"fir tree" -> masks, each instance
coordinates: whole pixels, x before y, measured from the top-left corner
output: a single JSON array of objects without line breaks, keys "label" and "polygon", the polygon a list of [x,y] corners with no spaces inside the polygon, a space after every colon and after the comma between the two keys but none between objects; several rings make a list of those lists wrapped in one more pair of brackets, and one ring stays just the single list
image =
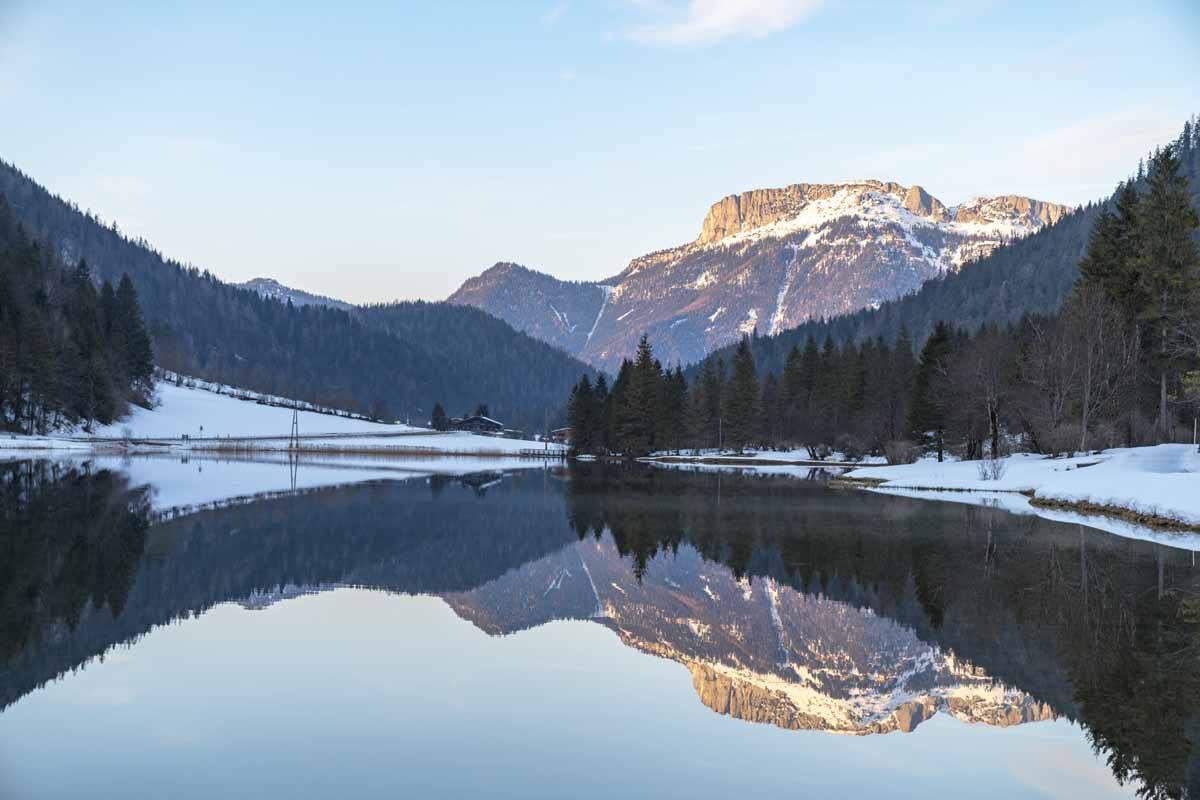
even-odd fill
[{"label": "fir tree", "polygon": [[115,294],[115,319],[111,325],[117,345],[124,379],[135,386],[149,388],[153,373],[153,354],[151,340],[146,328],[136,291],[128,274],[123,274]]},{"label": "fir tree", "polygon": [[1174,333],[1189,316],[1195,314],[1200,294],[1200,257],[1195,238],[1200,219],[1192,203],[1186,179],[1180,173],[1180,163],[1172,146],[1160,151],[1152,161],[1145,194],[1142,200],[1139,219],[1141,223],[1136,260],[1138,295],[1141,301],[1137,317],[1145,324],[1159,378],[1159,407],[1157,428],[1162,439],[1170,439],[1171,423],[1168,408],[1168,375],[1174,366],[1172,340]]},{"label": "fir tree", "polygon": [[914,390],[909,419],[909,428],[916,439],[935,449],[940,463],[944,457],[946,421],[946,403],[945,380],[949,358],[954,348],[955,334],[947,323],[939,322],[923,348],[914,377]]},{"label": "fir tree", "polygon": [[593,438],[596,425],[595,395],[589,376],[585,373],[573,389],[568,402],[567,415],[567,424],[571,430],[573,451],[579,453],[592,453],[594,446]]},{"label": "fir tree", "polygon": [[760,390],[756,368],[748,337],[744,336],[735,352],[729,394],[728,412],[725,427],[725,437],[728,445],[740,451],[757,440],[761,427]]},{"label": "fir tree", "polygon": [[430,423],[433,429],[439,431],[445,431],[450,429],[450,421],[441,403],[435,402],[432,410]]}]

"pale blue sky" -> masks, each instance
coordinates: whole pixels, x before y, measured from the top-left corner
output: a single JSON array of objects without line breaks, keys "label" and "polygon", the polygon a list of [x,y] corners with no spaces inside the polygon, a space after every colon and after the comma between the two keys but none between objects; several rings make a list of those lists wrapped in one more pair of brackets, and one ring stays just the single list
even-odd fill
[{"label": "pale blue sky", "polygon": [[577,0],[503,3],[263,2],[248,12],[240,2],[0,0],[0,154],[55,191],[147,238],[166,253],[235,281],[261,275],[354,301],[440,297],[497,260],[513,260],[569,279],[598,279],[618,273],[632,256],[694,239],[707,206],[725,194],[757,187],[864,177],[919,183],[950,205],[976,194],[1014,192],[1071,204],[1104,195],[1146,149],[1172,135],[1200,105],[1200,5],[1191,0],[1138,3],[1069,2],[851,2],[800,0]]}]

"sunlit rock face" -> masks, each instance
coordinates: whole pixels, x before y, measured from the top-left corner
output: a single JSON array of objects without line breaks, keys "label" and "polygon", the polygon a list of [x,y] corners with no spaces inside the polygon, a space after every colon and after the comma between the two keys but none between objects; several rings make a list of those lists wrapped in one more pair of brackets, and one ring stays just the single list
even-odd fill
[{"label": "sunlit rock face", "polygon": [[556,619],[592,619],[611,628],[628,646],[682,663],[689,671],[699,699],[716,713],[786,728],[853,734],[909,732],[939,712],[964,721],[1003,726],[1056,718],[1052,707],[1001,684],[976,667],[920,639],[912,629],[863,608],[815,594],[804,593],[770,579],[737,580],[726,567],[705,561],[690,547],[651,560],[640,581],[607,536],[599,542],[590,539],[523,566],[475,590],[443,596],[458,614],[492,635],[511,633]]},{"label": "sunlit rock face", "polygon": [[640,335],[647,332],[664,363],[689,363],[749,332],[774,333],[805,322],[874,306],[916,290],[926,280],[957,270],[1008,241],[1028,235],[1060,219],[1070,208],[1017,195],[978,197],[949,208],[923,188],[873,179],[827,184],[794,184],[779,188],[757,189],[722,198],[709,208],[695,241],[635,258],[613,278],[595,282],[569,282],[513,264],[500,263],[464,283],[448,300],[478,307],[593,364],[611,369],[633,353]]}]

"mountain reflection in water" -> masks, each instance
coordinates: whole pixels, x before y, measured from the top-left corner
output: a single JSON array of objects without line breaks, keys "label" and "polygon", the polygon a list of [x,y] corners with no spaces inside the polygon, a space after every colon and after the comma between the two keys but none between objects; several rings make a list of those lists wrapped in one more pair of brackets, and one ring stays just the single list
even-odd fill
[{"label": "mountain reflection in water", "polygon": [[557,473],[539,471],[373,482],[167,516],[152,512],[143,490],[129,486],[120,472],[25,462],[0,465],[0,706],[7,707],[38,687],[157,627],[232,600],[252,609],[340,585],[441,596],[456,613],[490,635],[508,634],[559,619],[589,620],[612,629],[626,645],[685,665],[701,702],[718,713],[786,728],[861,734],[912,730],[936,713],[999,727],[1061,717],[1079,722],[1115,776],[1154,797],[1197,796],[1200,778],[1200,575],[1189,552],[984,508],[831,490],[817,482],[588,465]]}]

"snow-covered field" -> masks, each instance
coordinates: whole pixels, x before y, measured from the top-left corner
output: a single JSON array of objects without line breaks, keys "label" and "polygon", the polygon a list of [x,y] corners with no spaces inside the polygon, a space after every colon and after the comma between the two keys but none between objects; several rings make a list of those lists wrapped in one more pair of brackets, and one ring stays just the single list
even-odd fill
[{"label": "snow-covered field", "polygon": [[[160,404],[151,410],[133,407],[128,417],[110,425],[97,427],[93,434],[97,437],[122,437],[128,428],[134,438],[177,438],[183,435],[198,437],[288,436],[291,429],[293,411],[289,408],[267,405],[199,388],[179,387],[167,382],[158,382],[155,390]],[[305,435],[339,433],[394,433],[419,429],[403,426],[301,410],[299,414],[300,432]]]},{"label": "snow-covered field", "polygon": [[910,465],[862,467],[849,472],[846,478],[884,481],[878,488],[917,490],[949,490],[983,492],[1023,492],[1036,499],[1088,504],[1126,510],[1139,514],[1170,519],[1192,526],[1200,526],[1200,454],[1194,445],[1164,444],[1159,446],[1109,450],[1098,454],[1056,459],[1030,454],[1015,454],[1000,460],[1002,471],[995,479],[981,475],[979,461],[938,462],[927,459]]},{"label": "snow-covered field", "polygon": [[[90,435],[79,433],[57,436],[0,435],[0,450],[85,450],[113,439],[176,440],[186,435],[192,438],[189,443],[172,442],[172,447],[197,450],[217,448],[259,452],[288,449],[293,416],[293,409],[254,402],[253,395],[233,390],[234,394],[213,392],[211,385],[190,387],[160,381],[156,386],[156,404],[153,409],[133,408],[127,417],[112,424],[96,428]],[[440,432],[406,425],[381,423],[359,418],[301,410],[299,414],[300,445],[306,452],[327,453],[349,450],[383,456],[398,453],[517,455],[522,450],[562,449],[558,445],[456,432]],[[251,441],[247,437],[276,437]],[[218,441],[233,437],[233,442]]]}]

